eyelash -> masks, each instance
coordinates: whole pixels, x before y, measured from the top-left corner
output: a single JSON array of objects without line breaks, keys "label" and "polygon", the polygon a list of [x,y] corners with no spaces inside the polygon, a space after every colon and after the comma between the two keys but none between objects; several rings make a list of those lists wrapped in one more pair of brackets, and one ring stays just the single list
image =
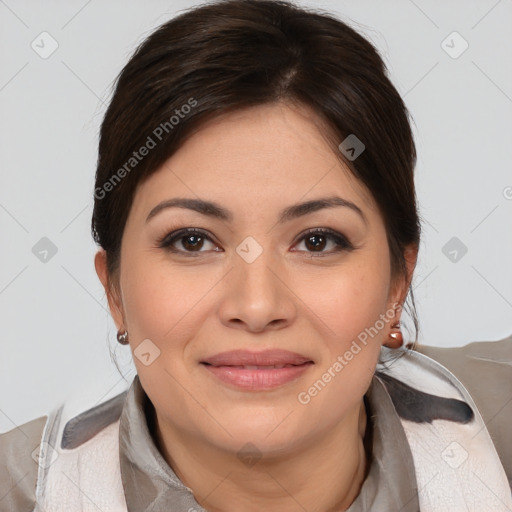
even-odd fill
[{"label": "eyelash", "polygon": [[[216,243],[206,232],[197,228],[185,228],[166,234],[157,241],[157,246],[171,252],[188,256],[196,257],[196,255],[207,251],[188,251],[176,249],[171,246],[175,242],[193,235],[199,235],[211,242]],[[330,251],[321,251],[317,253],[313,251],[297,251],[300,252],[308,252],[314,257],[334,254],[343,251],[352,251],[354,247],[345,236],[335,231],[328,228],[312,228],[301,235],[296,243],[299,243],[311,236],[316,235],[323,235],[335,242],[338,248]]]}]

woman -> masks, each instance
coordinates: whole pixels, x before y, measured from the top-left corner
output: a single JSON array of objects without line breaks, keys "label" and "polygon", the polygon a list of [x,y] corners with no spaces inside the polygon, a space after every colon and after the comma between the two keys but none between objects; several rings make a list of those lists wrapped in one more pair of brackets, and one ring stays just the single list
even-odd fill
[{"label": "woman", "polygon": [[[468,375],[466,361],[483,349],[486,358],[510,357],[510,339],[455,349],[454,373],[431,358],[403,346],[401,323],[406,296],[413,298],[411,284],[421,233],[413,177],[416,154],[406,109],[373,45],[349,27],[331,16],[276,1],[230,0],[194,8],[163,25],[143,42],[121,73],[101,128],[92,228],[94,239],[101,247],[95,258],[96,271],[104,287],[121,344],[129,344],[138,373],[128,391],[78,416],[69,403],[19,429],[28,439],[14,430],[0,436],[3,478],[8,484],[1,502],[2,510],[203,511],[259,510],[358,511],[511,510],[510,465],[504,416],[482,413],[496,388],[506,389],[510,378],[500,365],[482,361]],[[439,361],[453,361],[453,352],[422,348]],[[499,379],[487,392],[481,390],[481,377]]]}]

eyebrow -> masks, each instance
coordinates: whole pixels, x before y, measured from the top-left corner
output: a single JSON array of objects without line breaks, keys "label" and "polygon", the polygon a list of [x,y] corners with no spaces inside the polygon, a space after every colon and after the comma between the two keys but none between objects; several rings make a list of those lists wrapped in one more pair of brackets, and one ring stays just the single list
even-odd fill
[{"label": "eyebrow", "polygon": [[[326,208],[341,207],[345,207],[349,208],[358,214],[367,225],[367,220],[363,212],[357,205],[350,201],[337,196],[330,196],[332,197],[321,198],[293,205],[282,210],[278,218],[278,223],[282,224],[286,222],[320,210]],[[210,217],[219,219],[225,221],[232,222],[234,217],[232,213],[228,210],[216,203],[204,200],[187,198],[173,198],[162,202],[157,205],[151,210],[146,219],[146,223],[160,212],[166,209],[175,207],[189,209]]]}]

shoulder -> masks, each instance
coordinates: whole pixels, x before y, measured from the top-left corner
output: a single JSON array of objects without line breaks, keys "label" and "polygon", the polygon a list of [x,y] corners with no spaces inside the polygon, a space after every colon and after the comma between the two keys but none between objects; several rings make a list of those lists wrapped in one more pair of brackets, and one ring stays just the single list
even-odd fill
[{"label": "shoulder", "polygon": [[78,414],[71,412],[82,407],[78,404],[74,404],[72,398],[55,409],[51,414],[40,417],[0,434],[0,511],[19,512],[33,512],[36,500],[35,496],[40,462],[38,458],[43,437],[48,419],[53,434],[58,435],[56,447],[60,450],[72,450],[81,446],[120,418],[127,390],[116,396]]},{"label": "shoulder", "polygon": [[[473,390],[477,404],[480,397],[500,398],[510,400],[512,385],[512,336],[496,341],[485,341],[473,342],[460,347],[440,347],[425,345],[418,345],[415,350],[437,361],[448,369],[467,387],[469,391]],[[505,405],[504,401],[501,405]]]},{"label": "shoulder", "polygon": [[471,395],[485,423],[494,443],[510,482],[512,482],[512,443],[510,443],[510,426],[512,422],[512,335],[506,338],[496,341],[481,341],[470,343],[461,347],[451,347],[447,348],[423,345],[415,347],[417,351],[435,360],[444,366],[456,376],[466,388]]},{"label": "shoulder", "polygon": [[43,416],[25,423],[9,431],[0,434],[0,509],[16,512],[31,512],[35,504],[35,493],[38,471],[37,456],[47,418],[47,416]]},{"label": "shoulder", "polygon": [[496,341],[478,341],[457,347],[443,347],[420,344],[415,347],[416,350],[429,356],[449,360],[456,364],[456,360],[461,357],[468,358],[474,358],[488,362],[488,363],[501,365],[504,362],[512,363],[512,335]]}]

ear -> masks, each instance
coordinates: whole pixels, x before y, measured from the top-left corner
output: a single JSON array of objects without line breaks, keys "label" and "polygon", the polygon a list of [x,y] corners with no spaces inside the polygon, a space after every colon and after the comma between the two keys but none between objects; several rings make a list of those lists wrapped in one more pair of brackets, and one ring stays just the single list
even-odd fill
[{"label": "ear", "polygon": [[403,344],[403,338],[400,329],[396,331],[396,324],[400,321],[402,308],[404,302],[407,295],[417,261],[418,247],[410,245],[404,251],[404,256],[406,268],[406,276],[400,276],[392,286],[388,299],[388,311],[393,309],[394,313],[391,318],[389,324],[391,329],[388,335],[382,340],[382,344],[392,349],[399,349]]},{"label": "ear", "polygon": [[109,277],[107,269],[107,264],[106,253],[104,249],[101,249],[96,253],[94,261],[96,272],[105,290],[105,293],[107,297],[110,312],[118,330],[124,326],[125,328],[124,315],[122,305],[119,295],[109,281]]},{"label": "ear", "polygon": [[[414,245],[408,245],[404,251],[404,255],[407,272],[407,276],[401,276],[390,290],[389,301],[390,305],[397,304],[403,305],[407,295],[417,261],[418,251],[418,246]],[[398,314],[395,321],[398,321],[400,317]]]}]

